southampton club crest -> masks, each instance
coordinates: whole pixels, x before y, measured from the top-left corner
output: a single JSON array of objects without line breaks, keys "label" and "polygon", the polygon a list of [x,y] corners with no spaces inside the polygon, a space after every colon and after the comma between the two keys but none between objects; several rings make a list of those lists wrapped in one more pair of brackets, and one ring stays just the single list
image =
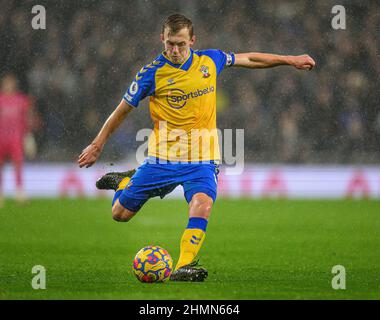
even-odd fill
[{"label": "southampton club crest", "polygon": [[202,65],[200,69],[201,73],[202,71],[203,77],[204,78],[208,78],[210,75],[209,71],[209,67]]}]

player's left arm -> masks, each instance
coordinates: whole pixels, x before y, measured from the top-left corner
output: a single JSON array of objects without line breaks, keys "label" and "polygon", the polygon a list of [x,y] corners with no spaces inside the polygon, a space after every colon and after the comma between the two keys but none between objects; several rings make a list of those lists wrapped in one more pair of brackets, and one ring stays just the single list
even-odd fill
[{"label": "player's left arm", "polygon": [[233,66],[238,67],[253,68],[251,69],[262,68],[269,68],[284,65],[292,66],[298,69],[305,70],[311,70],[316,64],[314,60],[309,55],[305,54],[296,56],[288,55],[280,55],[264,53],[251,52],[249,53],[243,53],[235,54],[235,60]]}]

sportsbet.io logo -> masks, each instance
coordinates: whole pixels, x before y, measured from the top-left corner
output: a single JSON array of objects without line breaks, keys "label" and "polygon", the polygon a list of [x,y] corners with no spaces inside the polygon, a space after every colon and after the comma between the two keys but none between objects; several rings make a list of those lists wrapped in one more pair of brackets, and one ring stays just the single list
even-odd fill
[{"label": "sportsbet.io logo", "polygon": [[183,90],[177,89],[173,89],[169,90],[166,98],[167,102],[171,107],[175,109],[179,109],[183,108],[186,104],[187,102],[185,98],[183,97],[187,97],[187,96]]},{"label": "sportsbet.io logo", "polygon": [[214,86],[213,86],[203,89],[199,89],[190,93],[186,94],[183,90],[179,89],[173,89],[169,90],[167,95],[166,98],[168,105],[175,109],[180,109],[184,107],[189,99],[194,98],[200,97],[206,94],[214,92]]}]

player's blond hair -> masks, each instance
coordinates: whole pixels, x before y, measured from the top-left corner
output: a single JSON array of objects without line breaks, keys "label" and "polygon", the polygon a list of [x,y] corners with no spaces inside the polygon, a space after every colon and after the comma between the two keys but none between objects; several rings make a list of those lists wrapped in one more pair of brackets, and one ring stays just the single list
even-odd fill
[{"label": "player's blond hair", "polygon": [[165,27],[169,29],[171,33],[175,34],[184,28],[188,28],[189,32],[190,38],[193,38],[193,32],[194,34],[192,21],[183,15],[178,13],[176,13],[167,17],[162,27],[162,33],[164,33]]}]

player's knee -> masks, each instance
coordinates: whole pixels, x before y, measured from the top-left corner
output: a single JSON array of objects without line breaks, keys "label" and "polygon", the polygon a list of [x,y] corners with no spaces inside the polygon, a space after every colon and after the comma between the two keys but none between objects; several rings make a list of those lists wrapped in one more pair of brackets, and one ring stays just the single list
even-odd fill
[{"label": "player's knee", "polygon": [[113,206],[112,211],[112,216],[115,221],[122,222],[128,222],[135,214],[135,213],[130,211],[127,209],[123,207],[118,203],[117,203]]},{"label": "player's knee", "polygon": [[211,213],[213,202],[212,198],[207,195],[203,193],[199,193],[194,195],[190,203],[190,216],[195,217],[201,217],[207,219],[208,219]]},{"label": "player's knee", "polygon": [[115,221],[120,222],[128,222],[133,216],[134,215],[129,212],[116,211],[114,212],[113,210],[112,216]]}]

